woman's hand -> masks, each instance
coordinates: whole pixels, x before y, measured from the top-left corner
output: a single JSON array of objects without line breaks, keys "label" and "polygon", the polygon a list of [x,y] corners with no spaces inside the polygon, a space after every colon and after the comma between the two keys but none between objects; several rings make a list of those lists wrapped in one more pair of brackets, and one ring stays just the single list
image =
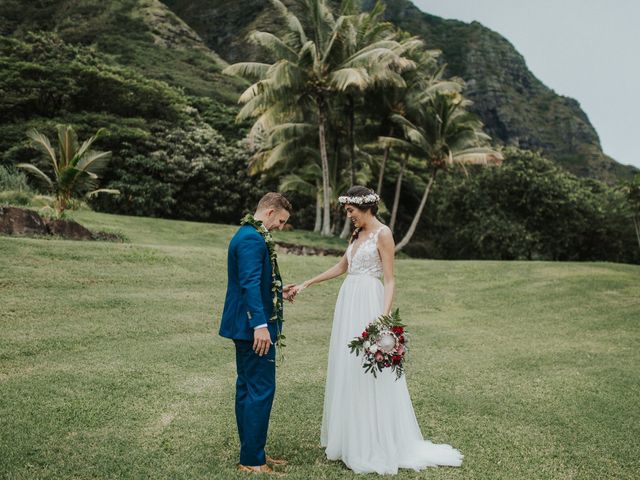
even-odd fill
[{"label": "woman's hand", "polygon": [[296,295],[302,291],[306,288],[307,288],[308,284],[307,282],[303,282],[303,283],[296,285],[293,288],[295,292]]},{"label": "woman's hand", "polygon": [[295,297],[298,292],[296,291],[295,286],[294,284],[290,284],[283,287],[283,298],[287,300],[292,303],[294,301]]}]

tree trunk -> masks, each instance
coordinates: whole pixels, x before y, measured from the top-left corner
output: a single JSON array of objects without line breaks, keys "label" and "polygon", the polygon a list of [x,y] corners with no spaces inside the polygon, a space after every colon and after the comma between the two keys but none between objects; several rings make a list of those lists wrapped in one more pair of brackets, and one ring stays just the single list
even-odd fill
[{"label": "tree trunk", "polygon": [[[386,166],[388,159],[390,151],[390,146],[385,147],[382,163],[380,169],[377,187],[376,193],[381,196],[381,194],[383,183]],[[390,138],[393,134],[393,127],[391,127],[388,135]]]},{"label": "tree trunk", "polygon": [[348,110],[349,124],[349,138],[350,160],[350,187],[354,185],[355,181],[355,140],[354,123],[355,109],[353,97],[350,94],[348,97],[348,104],[349,112]]},{"label": "tree trunk", "polygon": [[[355,150],[354,117],[354,102],[353,98],[350,94],[348,97],[348,123],[349,159],[349,170],[350,180],[349,184],[351,188],[355,183]],[[340,239],[347,239],[350,233],[350,222],[348,217],[345,217],[345,221],[340,235]]]},{"label": "tree trunk", "polygon": [[434,170],[432,175],[429,180],[417,211],[407,232],[401,241],[401,242],[396,245],[395,250],[396,252],[400,250],[406,246],[409,242],[414,234],[427,201],[427,199],[437,174],[437,170]]},{"label": "tree trunk", "polygon": [[351,222],[349,218],[345,215],[345,222],[341,233],[340,236],[341,239],[347,239],[351,233]]},{"label": "tree trunk", "polygon": [[640,246],[640,218],[634,216],[633,220],[638,242],[639,248]]},{"label": "tree trunk", "polygon": [[63,194],[57,196],[54,206],[57,213],[58,218],[62,218],[62,216],[67,207],[69,196],[66,196]]},{"label": "tree trunk", "polygon": [[322,226],[322,198],[320,185],[317,185],[316,204],[316,209],[314,231],[316,233],[320,233]]},{"label": "tree trunk", "polygon": [[408,162],[408,154],[405,154],[401,163],[401,166],[396,185],[393,204],[391,217],[389,227],[393,233],[394,232],[395,224],[397,217],[398,209],[403,177],[407,162]]},{"label": "tree trunk", "polygon": [[323,223],[321,231],[321,235],[326,236],[331,236],[330,202],[329,167],[326,145],[326,137],[325,130],[326,116],[324,99],[320,94],[316,98],[318,113],[319,130],[318,128],[319,138],[319,144],[322,168],[323,190]]}]

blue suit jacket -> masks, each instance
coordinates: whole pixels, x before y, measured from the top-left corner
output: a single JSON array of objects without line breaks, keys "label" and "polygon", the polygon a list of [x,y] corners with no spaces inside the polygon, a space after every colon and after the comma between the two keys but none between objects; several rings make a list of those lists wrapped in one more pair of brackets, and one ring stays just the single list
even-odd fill
[{"label": "blue suit jacket", "polygon": [[[272,269],[267,246],[263,238],[252,225],[243,225],[236,233],[230,243],[228,251],[228,285],[219,333],[223,337],[239,340],[253,341],[254,327],[267,323],[272,341],[276,339],[278,328],[282,326],[281,322],[269,322],[273,309],[273,305],[271,288],[272,278]],[[281,290],[278,295],[283,296]]]}]

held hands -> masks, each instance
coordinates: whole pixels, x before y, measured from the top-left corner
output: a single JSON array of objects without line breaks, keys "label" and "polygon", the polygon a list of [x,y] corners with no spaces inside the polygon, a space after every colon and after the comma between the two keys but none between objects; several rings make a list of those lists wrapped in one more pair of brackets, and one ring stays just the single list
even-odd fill
[{"label": "held hands", "polygon": [[304,283],[297,285],[293,284],[289,284],[283,287],[283,298],[287,300],[292,303],[299,292],[303,291],[307,286],[305,281]]},{"label": "held hands", "polygon": [[297,293],[298,293],[295,289],[295,285],[293,284],[289,284],[283,287],[283,298],[287,300],[292,303],[293,303],[294,300]]},{"label": "held hands", "polygon": [[293,294],[296,295],[301,292],[306,288],[307,288],[307,283],[305,282],[302,283],[297,285],[292,286],[292,291],[296,292]]}]

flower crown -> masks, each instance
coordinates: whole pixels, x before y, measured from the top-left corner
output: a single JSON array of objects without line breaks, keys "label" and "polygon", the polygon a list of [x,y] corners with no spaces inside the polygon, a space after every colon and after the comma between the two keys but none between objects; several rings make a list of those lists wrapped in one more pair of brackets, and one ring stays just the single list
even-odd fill
[{"label": "flower crown", "polygon": [[350,196],[339,196],[338,200],[340,204],[352,204],[356,205],[371,204],[377,204],[380,200],[380,196],[374,193],[365,195],[349,197]]}]

